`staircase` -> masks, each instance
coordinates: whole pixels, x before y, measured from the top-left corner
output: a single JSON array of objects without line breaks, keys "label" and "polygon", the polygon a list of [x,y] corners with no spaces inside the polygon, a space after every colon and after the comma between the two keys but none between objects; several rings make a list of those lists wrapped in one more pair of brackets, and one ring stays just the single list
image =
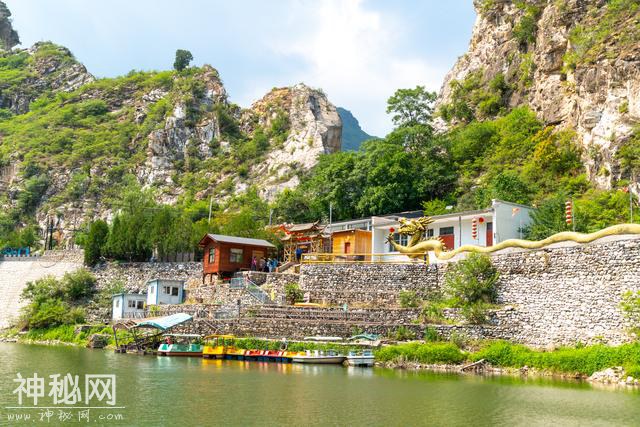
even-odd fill
[{"label": "staircase", "polygon": [[230,285],[231,289],[244,289],[246,292],[248,294],[262,304],[276,304],[265,291],[245,276],[238,276],[231,279]]}]

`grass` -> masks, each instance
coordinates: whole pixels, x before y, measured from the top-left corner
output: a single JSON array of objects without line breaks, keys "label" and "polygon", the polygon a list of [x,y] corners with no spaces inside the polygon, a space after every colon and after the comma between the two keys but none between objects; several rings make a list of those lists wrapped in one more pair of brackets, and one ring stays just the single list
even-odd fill
[{"label": "grass", "polygon": [[86,345],[91,334],[106,334],[110,336],[109,341],[109,345],[114,345],[113,335],[113,331],[111,327],[102,325],[94,326],[77,334],[76,335],[75,330],[78,325],[61,325],[56,327],[41,329],[32,329],[22,335],[17,335],[16,330],[9,334],[11,336],[17,336],[20,341],[57,341],[79,345]]},{"label": "grass", "polygon": [[420,363],[445,364],[459,364],[463,362],[475,362],[483,359],[494,366],[509,368],[520,368],[526,366],[553,373],[577,375],[590,375],[597,371],[616,366],[623,366],[627,374],[636,378],[640,377],[640,343],[634,343],[613,347],[602,345],[597,345],[585,347],[565,347],[550,351],[537,351],[522,345],[509,343],[504,341],[491,341],[483,344],[479,350],[472,352],[464,352],[452,343],[410,343],[384,347],[376,352],[376,359],[383,362],[407,361]]}]

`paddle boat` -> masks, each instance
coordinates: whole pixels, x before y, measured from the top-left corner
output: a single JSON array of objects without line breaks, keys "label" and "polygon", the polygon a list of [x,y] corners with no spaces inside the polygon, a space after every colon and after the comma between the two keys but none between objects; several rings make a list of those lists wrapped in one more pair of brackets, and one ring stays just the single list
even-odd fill
[{"label": "paddle boat", "polygon": [[370,367],[374,365],[374,355],[372,351],[368,350],[364,350],[362,351],[351,351],[347,356],[347,361],[350,366],[361,366]]},{"label": "paddle boat", "polygon": [[345,361],[346,357],[334,351],[329,351],[325,352],[316,350],[313,351],[307,350],[304,355],[299,355],[292,357],[292,362],[295,363],[318,364],[341,364]]},{"label": "paddle boat", "polygon": [[203,345],[200,343],[203,336],[195,334],[165,334],[165,341],[159,347],[157,351],[158,355],[163,356],[192,356],[201,357],[203,353]]},{"label": "paddle boat", "polygon": [[206,358],[222,359],[227,358],[227,354],[235,354],[237,349],[233,345],[233,341],[235,340],[235,336],[231,335],[221,335],[216,334],[212,335],[209,335],[204,338],[205,342],[202,353],[203,357]]}]

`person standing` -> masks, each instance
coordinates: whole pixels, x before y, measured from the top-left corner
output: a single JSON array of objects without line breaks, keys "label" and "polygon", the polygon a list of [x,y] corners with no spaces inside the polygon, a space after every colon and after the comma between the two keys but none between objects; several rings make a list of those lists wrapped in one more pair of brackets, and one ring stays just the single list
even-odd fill
[{"label": "person standing", "polygon": [[256,271],[257,269],[257,258],[254,256],[253,255],[251,262],[251,271]]},{"label": "person standing", "polygon": [[296,259],[298,263],[300,263],[303,251],[302,248],[298,247],[297,246],[295,253]]}]

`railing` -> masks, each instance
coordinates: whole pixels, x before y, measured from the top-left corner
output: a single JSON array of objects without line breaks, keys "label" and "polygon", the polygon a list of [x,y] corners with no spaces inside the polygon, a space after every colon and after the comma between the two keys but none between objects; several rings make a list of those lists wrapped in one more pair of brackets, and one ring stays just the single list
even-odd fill
[{"label": "railing", "polygon": [[429,259],[428,252],[411,254],[416,258],[411,258],[405,254],[397,253],[351,253],[345,254],[323,253],[307,253],[302,255],[301,264],[329,264],[344,263],[367,264],[414,264],[418,263],[425,264],[429,264]]},{"label": "railing", "polygon": [[254,298],[263,304],[273,304],[274,302],[267,293],[245,276],[240,277],[233,277],[230,282],[229,285],[231,289],[244,289]]}]

